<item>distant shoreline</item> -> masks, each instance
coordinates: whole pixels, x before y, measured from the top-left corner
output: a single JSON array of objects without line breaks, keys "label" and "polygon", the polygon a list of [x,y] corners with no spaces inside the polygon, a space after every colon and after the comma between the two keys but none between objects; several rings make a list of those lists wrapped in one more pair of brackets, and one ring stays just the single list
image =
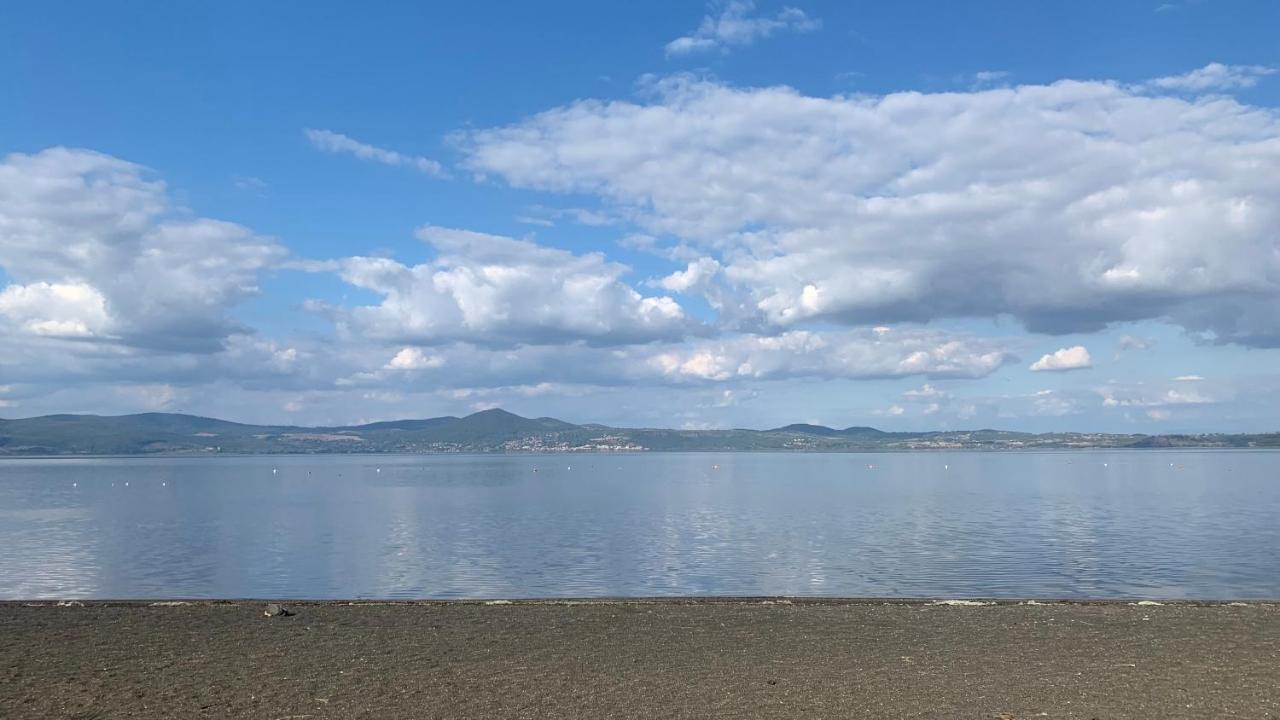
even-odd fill
[{"label": "distant shoreline", "polygon": [[1280,448],[1280,433],[1167,435],[1063,432],[1035,433],[988,429],[909,432],[854,426],[842,429],[799,423],[771,429],[691,430],[610,427],[596,424],[575,424],[549,417],[526,418],[496,409],[459,417],[399,420],[338,427],[256,426],[190,415],[155,413],[109,417],[89,415],[56,415],[0,421],[0,457],[184,457],[266,455],[359,455],[558,454],[606,454],[640,452],[692,452],[715,453],[764,452],[843,453],[928,451],[1000,451],[1126,449],[1249,449]]},{"label": "distant shoreline", "polygon": [[1159,452],[1181,453],[1204,452],[1243,453],[1247,452],[1280,453],[1280,447],[1179,446],[1175,447],[1091,447],[1069,448],[953,448],[818,450],[719,450],[712,449],[684,450],[604,451],[542,451],[536,452],[506,451],[436,452],[269,452],[247,453],[181,453],[114,454],[0,455],[0,463],[17,460],[166,459],[196,458],[201,459],[234,458],[377,457],[606,457],[673,454],[681,455],[901,455],[917,453],[924,454],[1063,454],[1109,452],[1130,452],[1140,454]]}]

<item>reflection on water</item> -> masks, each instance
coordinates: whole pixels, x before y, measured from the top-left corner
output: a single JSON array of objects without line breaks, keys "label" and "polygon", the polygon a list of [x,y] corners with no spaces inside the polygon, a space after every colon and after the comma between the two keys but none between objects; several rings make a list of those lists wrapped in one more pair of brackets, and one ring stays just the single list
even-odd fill
[{"label": "reflection on water", "polygon": [[383,598],[710,595],[1280,598],[1280,452],[1154,452],[831,454],[658,454],[571,456],[306,457],[30,460],[0,460],[0,598],[74,597],[115,598],[175,597]]}]

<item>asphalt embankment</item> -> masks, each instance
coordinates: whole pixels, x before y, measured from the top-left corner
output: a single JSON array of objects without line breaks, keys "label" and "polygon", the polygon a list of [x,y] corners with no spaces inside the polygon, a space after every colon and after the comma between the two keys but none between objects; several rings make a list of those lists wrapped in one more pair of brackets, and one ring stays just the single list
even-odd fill
[{"label": "asphalt embankment", "polygon": [[918,602],[762,600],[699,600],[478,603],[285,603],[292,616],[265,617],[265,602],[119,603],[0,603],[0,718],[267,718],[849,718],[1280,718],[1280,605],[1082,603],[961,605]]}]

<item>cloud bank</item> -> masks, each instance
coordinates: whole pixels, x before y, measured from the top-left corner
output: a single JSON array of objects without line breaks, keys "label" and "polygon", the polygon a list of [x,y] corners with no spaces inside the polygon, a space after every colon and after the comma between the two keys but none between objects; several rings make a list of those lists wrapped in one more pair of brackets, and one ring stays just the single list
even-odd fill
[{"label": "cloud bank", "polygon": [[162,181],[153,178],[140,166],[90,151],[54,148],[34,154],[11,154],[0,163],[0,266],[14,281],[0,289],[0,323],[11,342],[33,337],[90,340],[127,347],[210,353],[223,349],[228,336],[245,330],[228,315],[229,308],[258,291],[257,274],[285,257],[284,247],[237,224],[187,215],[173,204]]},{"label": "cloud bank", "polygon": [[814,97],[785,87],[741,88],[678,75],[652,84],[652,101],[580,101],[501,127],[472,132],[465,147],[472,170],[501,176],[514,186],[554,192],[595,194],[610,210],[634,218],[648,233],[701,255],[665,287],[698,289],[732,327],[783,329],[814,321],[853,325],[1012,315],[1034,333],[1090,332],[1124,320],[1168,319],[1213,341],[1258,346],[1280,346],[1280,182],[1280,114],[1223,96],[1165,97],[1103,81],[1070,81],[967,92]]}]

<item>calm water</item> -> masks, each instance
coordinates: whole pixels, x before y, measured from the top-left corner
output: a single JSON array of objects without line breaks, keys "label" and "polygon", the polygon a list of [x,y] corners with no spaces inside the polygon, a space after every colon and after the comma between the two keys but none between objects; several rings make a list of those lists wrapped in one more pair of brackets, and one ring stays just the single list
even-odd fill
[{"label": "calm water", "polygon": [[299,457],[0,461],[0,598],[253,597],[340,598],[721,595],[1280,598],[1280,452],[932,453],[847,455],[671,454],[564,456]]}]

